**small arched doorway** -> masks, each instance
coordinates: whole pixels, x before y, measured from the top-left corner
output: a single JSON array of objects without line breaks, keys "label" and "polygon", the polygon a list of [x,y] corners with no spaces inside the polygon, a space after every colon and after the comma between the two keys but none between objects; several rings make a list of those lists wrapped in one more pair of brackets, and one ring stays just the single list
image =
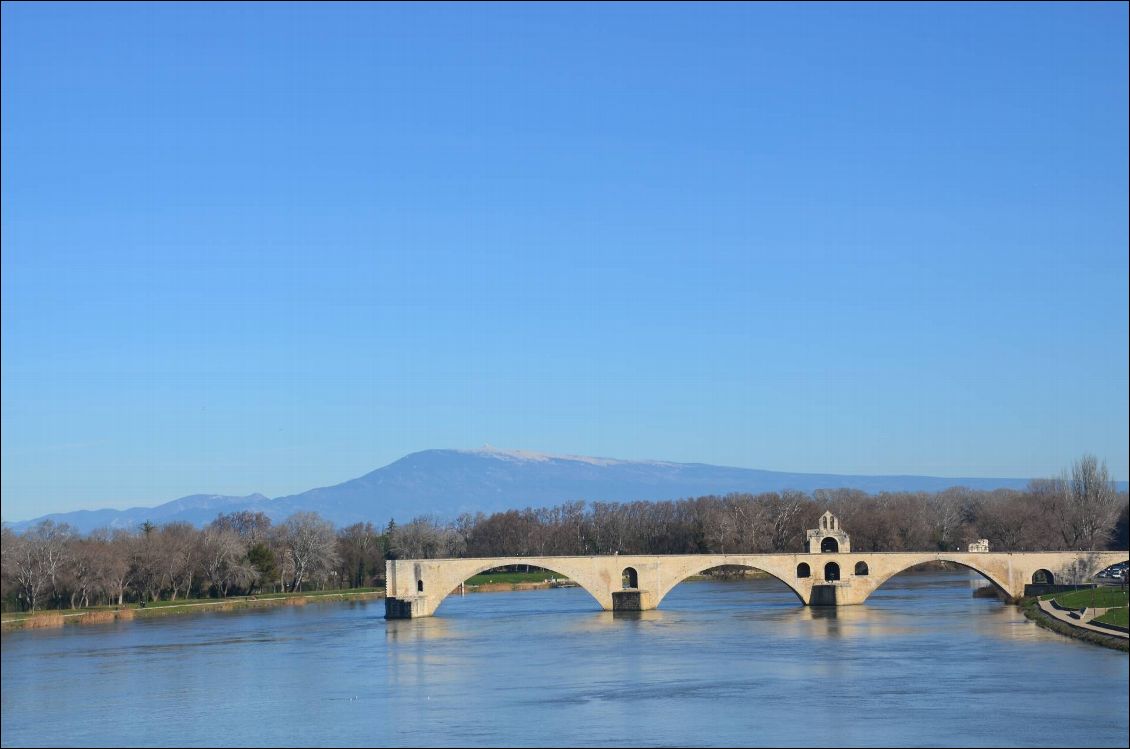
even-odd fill
[{"label": "small arched doorway", "polygon": [[1050,585],[1054,584],[1054,575],[1049,571],[1045,569],[1038,569],[1033,575],[1032,580],[1033,584],[1045,584]]},{"label": "small arched doorway", "polygon": [[839,565],[834,562],[830,562],[825,565],[824,578],[826,582],[838,581],[840,578],[840,572]]},{"label": "small arched doorway", "polygon": [[856,563],[854,572],[855,576],[866,576],[869,574],[869,570],[868,566],[865,562],[861,561]]},{"label": "small arched doorway", "polygon": [[626,567],[622,573],[622,587],[625,589],[638,589],[638,575],[636,570],[631,567]]},{"label": "small arched doorway", "polygon": [[838,541],[832,537],[825,537],[821,543],[821,553],[838,553],[839,549]]},{"label": "small arched doorway", "polygon": [[809,578],[811,574],[810,567],[807,563],[801,562],[797,567],[796,574],[797,578]]}]

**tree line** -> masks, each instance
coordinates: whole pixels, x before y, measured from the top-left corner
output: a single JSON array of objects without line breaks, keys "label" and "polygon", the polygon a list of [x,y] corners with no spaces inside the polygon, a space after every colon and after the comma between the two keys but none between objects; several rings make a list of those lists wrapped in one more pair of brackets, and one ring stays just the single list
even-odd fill
[{"label": "tree line", "polygon": [[21,534],[3,528],[0,596],[5,610],[77,607],[317,589],[383,586],[384,560],[397,558],[488,557],[623,554],[760,553],[802,551],[805,533],[826,509],[838,515],[855,551],[963,551],[971,541],[987,537],[994,551],[1127,548],[1127,493],[1117,491],[1104,465],[1086,455],[1059,478],[1033,481],[1025,490],[976,491],[957,487],[940,492],[886,492],[875,495],[849,489],[730,494],[669,501],[567,502],[553,507],[462,515],[450,523],[427,515],[379,529],[366,522],[338,529],[314,512],[298,513],[275,525],[263,512],[223,513],[203,529],[184,522],[142,525],[135,529],[98,530],[83,536],[67,525],[45,520]]}]

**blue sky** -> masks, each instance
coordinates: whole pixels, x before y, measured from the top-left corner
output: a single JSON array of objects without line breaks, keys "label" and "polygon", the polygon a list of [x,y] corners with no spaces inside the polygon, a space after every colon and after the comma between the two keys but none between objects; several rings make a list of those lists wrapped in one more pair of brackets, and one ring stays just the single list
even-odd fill
[{"label": "blue sky", "polygon": [[194,492],[281,495],[354,477],[420,448],[481,446],[700,462],[793,471],[990,476],[1052,476],[1087,450],[1106,460],[1117,479],[1128,478],[1128,21],[1126,4],[942,5],[65,5],[4,3],[2,14],[2,503],[6,521],[71,509],[156,503]]}]

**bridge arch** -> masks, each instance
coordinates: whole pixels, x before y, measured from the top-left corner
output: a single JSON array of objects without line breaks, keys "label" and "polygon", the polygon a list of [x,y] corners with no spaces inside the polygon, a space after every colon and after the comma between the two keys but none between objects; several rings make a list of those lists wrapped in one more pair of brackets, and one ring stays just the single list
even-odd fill
[{"label": "bridge arch", "polygon": [[437,600],[430,613],[434,613],[460,584],[474,576],[493,569],[518,565],[525,565],[542,569],[574,582],[591,596],[601,609],[611,609],[611,597],[606,605],[600,594],[602,588],[593,584],[587,571],[579,568],[571,569],[571,565],[560,559],[555,559],[550,567],[544,559],[514,557],[485,560],[474,560],[474,564],[460,565],[450,572],[429,581],[430,596]]},{"label": "bridge arch", "polygon": [[787,579],[788,574],[747,563],[727,560],[721,564],[716,557],[713,559],[700,564],[685,568],[668,583],[665,588],[657,592],[655,602],[656,608],[670,591],[689,578],[719,566],[727,566],[747,568],[766,573],[775,579],[785,584],[797,597],[803,604],[807,603],[803,594]]},{"label": "bridge arch", "polygon": [[904,565],[900,565],[893,571],[870,576],[868,579],[871,586],[863,600],[864,600],[892,578],[914,567],[927,562],[942,561],[957,565],[976,572],[991,583],[994,588],[1009,598],[1013,598],[1014,594],[1010,591],[1007,581],[999,579],[989,571],[981,568],[969,561],[950,557],[931,554],[921,559],[913,561]]}]

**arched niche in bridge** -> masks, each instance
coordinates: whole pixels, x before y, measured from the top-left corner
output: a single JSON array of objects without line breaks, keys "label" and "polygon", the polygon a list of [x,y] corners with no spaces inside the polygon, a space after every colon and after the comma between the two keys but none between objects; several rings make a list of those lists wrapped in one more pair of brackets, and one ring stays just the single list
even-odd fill
[{"label": "arched niche in bridge", "polygon": [[626,567],[622,572],[622,587],[625,589],[638,589],[638,574],[636,569],[632,567]]},{"label": "arched niche in bridge", "polygon": [[839,545],[838,540],[830,536],[823,539],[821,543],[821,553],[838,553],[839,549]]},{"label": "arched niche in bridge", "polygon": [[855,576],[869,576],[869,569],[867,563],[862,561],[860,561],[855,564],[854,572]]},{"label": "arched niche in bridge", "polygon": [[838,564],[834,562],[830,562],[825,565],[824,574],[824,581],[829,582],[838,581],[840,578],[840,569]]},{"label": "arched niche in bridge", "polygon": [[798,564],[796,574],[797,578],[809,578],[811,575],[811,570],[809,564],[803,562]]},{"label": "arched niche in bridge", "polygon": [[1040,569],[1035,571],[1032,577],[1032,584],[1045,584],[1050,585],[1054,584],[1054,575],[1048,570],[1044,569]]}]

